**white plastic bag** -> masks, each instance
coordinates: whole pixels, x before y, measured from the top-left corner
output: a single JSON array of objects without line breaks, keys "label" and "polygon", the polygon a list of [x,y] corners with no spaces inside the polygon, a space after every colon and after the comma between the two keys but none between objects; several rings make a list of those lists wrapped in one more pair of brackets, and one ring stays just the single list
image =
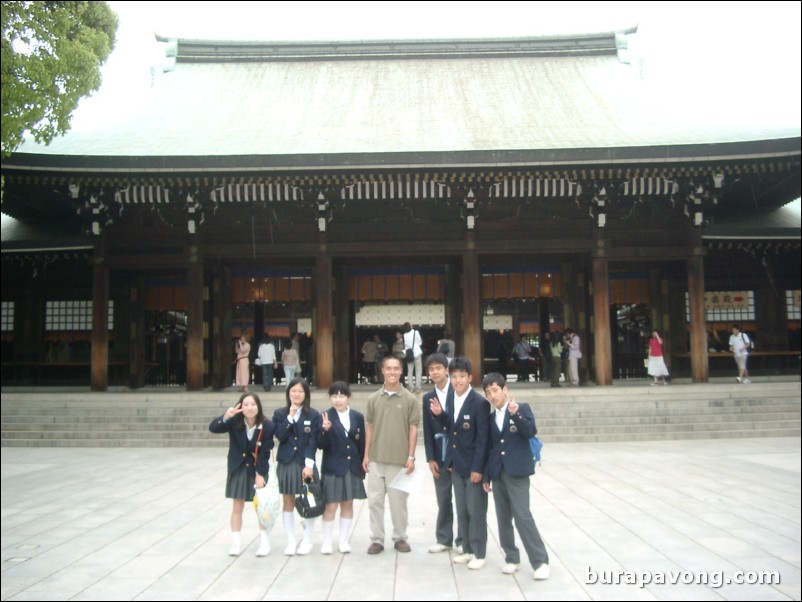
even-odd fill
[{"label": "white plastic bag", "polygon": [[269,472],[267,484],[262,488],[255,489],[255,494],[253,498],[253,503],[259,522],[265,530],[269,532],[272,528],[281,511],[281,495],[279,491],[275,462],[271,462],[272,466]]}]

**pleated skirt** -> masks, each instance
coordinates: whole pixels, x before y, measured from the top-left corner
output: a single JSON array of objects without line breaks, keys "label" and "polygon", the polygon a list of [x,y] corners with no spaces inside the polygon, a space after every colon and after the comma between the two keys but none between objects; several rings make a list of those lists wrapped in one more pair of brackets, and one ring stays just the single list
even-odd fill
[{"label": "pleated skirt", "polygon": [[246,501],[252,501],[254,492],[255,477],[249,475],[247,468],[243,465],[233,472],[228,474],[226,485],[226,497],[234,499],[242,499]]},{"label": "pleated skirt", "polygon": [[325,474],[322,477],[322,486],[326,503],[337,503],[357,499],[366,499],[366,492],[363,480],[350,472],[344,476],[329,475]]},{"label": "pleated skirt", "polygon": [[277,468],[279,490],[281,494],[288,495],[297,495],[303,492],[303,485],[302,472],[304,465],[298,462],[293,462],[288,464],[278,463]]}]

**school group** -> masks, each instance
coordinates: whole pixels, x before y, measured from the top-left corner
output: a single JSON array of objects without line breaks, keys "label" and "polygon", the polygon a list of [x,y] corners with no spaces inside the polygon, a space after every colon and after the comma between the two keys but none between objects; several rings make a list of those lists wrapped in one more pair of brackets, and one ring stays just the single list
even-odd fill
[{"label": "school group", "polygon": [[[500,544],[505,556],[502,573],[515,574],[522,561],[515,534],[516,529],[536,580],[549,577],[549,557],[530,510],[530,477],[536,468],[529,441],[537,432],[533,411],[527,403],[518,403],[510,394],[503,375],[491,372],[481,381],[485,397],[471,387],[472,365],[467,358],[436,353],[429,356],[425,365],[434,388],[423,395],[422,401],[402,385],[403,360],[389,354],[381,363],[383,385],[369,398],[365,415],[348,407],[351,394],[348,384],[337,380],[329,389],[331,408],[320,413],[311,407],[310,387],[302,377],[292,378],[286,390],[286,405],[267,419],[257,394],[244,392],[239,401],[210,423],[211,432],[229,434],[228,471],[225,496],[232,499],[231,527],[232,539],[229,555],[240,555],[242,519],[245,502],[253,499],[255,488],[265,487],[269,473],[269,461],[275,438],[277,442],[277,480],[282,499],[282,517],[287,540],[286,555],[304,555],[312,552],[315,519],[305,519],[300,543],[296,543],[294,504],[306,481],[321,479],[325,508],[322,518],[321,554],[333,554],[336,510],[340,509],[337,550],[341,553],[351,553],[349,539],[353,518],[353,499],[368,499],[371,539],[367,555],[383,554],[385,543],[385,500],[389,501],[393,548],[401,554],[412,551],[407,537],[409,493],[392,484],[415,470],[418,429],[422,427],[426,460],[434,481],[437,502],[435,540],[428,553],[450,553],[454,563],[475,571],[483,568],[486,562],[488,493],[493,492]],[[256,556],[270,554],[269,533],[262,528]],[[316,450],[322,450],[322,465],[316,466]]]}]

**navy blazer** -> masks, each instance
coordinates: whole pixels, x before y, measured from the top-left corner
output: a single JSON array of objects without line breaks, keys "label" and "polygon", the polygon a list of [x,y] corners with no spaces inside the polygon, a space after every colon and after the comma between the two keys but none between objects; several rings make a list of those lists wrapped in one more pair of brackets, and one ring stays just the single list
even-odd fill
[{"label": "navy blazer", "polygon": [[332,424],[328,432],[321,428],[318,438],[318,447],[323,450],[321,473],[339,476],[345,476],[349,471],[358,477],[363,477],[362,462],[364,456],[365,442],[365,421],[362,413],[349,408],[350,428],[347,435],[337,410],[333,409],[327,410],[328,417]]},{"label": "navy blazer", "polygon": [[472,388],[464,402],[456,421],[453,421],[447,410],[439,416],[440,423],[447,426],[449,437],[444,466],[449,467],[463,478],[469,478],[471,472],[484,473],[487,458],[490,406],[489,402]]},{"label": "navy blazer", "polygon": [[[210,431],[218,434],[229,433],[228,468],[229,475],[234,472],[244,464],[250,476],[255,478],[256,473],[260,474],[267,480],[269,468],[270,453],[274,445],[273,438],[275,428],[273,423],[268,419],[258,426],[252,439],[248,441],[246,428],[234,428],[240,424],[245,424],[237,420],[224,420],[225,414],[212,420],[209,426]],[[254,451],[258,448],[255,465],[254,464]]]},{"label": "navy blazer", "polygon": [[317,448],[317,438],[320,431],[321,420],[319,412],[313,408],[309,408],[309,414],[302,410],[298,422],[290,423],[288,419],[289,412],[287,407],[276,409],[272,419],[275,426],[275,436],[279,442],[277,457],[278,462],[284,464],[295,462],[305,465],[305,459],[310,459],[314,461]]},{"label": "navy blazer", "polygon": [[[429,462],[436,460],[441,468],[445,468],[443,455],[443,451],[448,445],[448,426],[437,417],[432,414],[430,406],[432,400],[438,400],[435,388],[423,395],[422,406],[422,414],[423,436],[426,460]],[[449,383],[447,387],[446,404],[450,398],[453,404],[454,389]]]},{"label": "navy blazer", "polygon": [[486,473],[484,479],[487,482],[500,476],[502,467],[510,476],[517,477],[531,476],[535,470],[535,465],[529,441],[537,432],[534,415],[528,403],[519,403],[519,408],[515,415],[509,415],[509,410],[505,409],[503,430],[499,431],[495,418],[495,412],[490,416],[490,448]]}]

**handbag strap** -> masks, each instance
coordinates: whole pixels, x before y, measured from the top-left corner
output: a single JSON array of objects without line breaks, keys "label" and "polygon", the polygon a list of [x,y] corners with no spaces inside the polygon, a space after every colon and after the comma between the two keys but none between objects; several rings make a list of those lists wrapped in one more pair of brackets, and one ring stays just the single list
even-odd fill
[{"label": "handbag strap", "polygon": [[262,424],[258,435],[256,445],[253,453],[254,461],[254,469],[256,469],[256,465],[258,456],[259,444],[262,434],[264,430],[264,424]]}]

